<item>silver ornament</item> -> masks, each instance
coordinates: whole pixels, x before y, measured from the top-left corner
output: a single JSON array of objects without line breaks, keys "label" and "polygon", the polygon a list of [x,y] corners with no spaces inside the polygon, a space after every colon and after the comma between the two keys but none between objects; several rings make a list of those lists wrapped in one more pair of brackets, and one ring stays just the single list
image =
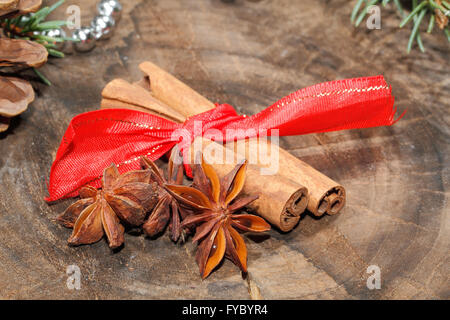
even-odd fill
[{"label": "silver ornament", "polygon": [[[54,38],[65,38],[66,36],[66,34],[64,30],[60,29],[49,29],[51,30],[47,30],[42,33],[45,37],[46,36]],[[59,41],[50,42],[56,47],[53,48],[59,51],[62,51],[64,48],[66,43],[65,41],[59,42]]]},{"label": "silver ornament", "polygon": [[96,39],[93,31],[92,28],[88,27],[82,27],[82,28],[74,30],[72,36],[75,40],[80,40],[76,42],[74,40],[73,45],[76,51],[82,52],[86,52],[91,50],[95,47]]},{"label": "silver ornament", "polygon": [[107,39],[111,37],[114,30],[115,25],[115,21],[113,17],[109,16],[102,15],[98,15],[92,20],[91,25],[92,28],[95,36],[97,40],[102,39]]},{"label": "silver ornament", "polygon": [[26,15],[23,15],[19,17],[20,21],[19,19],[19,26],[21,26],[21,27],[25,25],[30,20],[30,16]]},{"label": "silver ornament", "polygon": [[122,5],[116,0],[104,0],[97,4],[98,15],[104,15],[113,17],[116,23],[120,20],[122,9]]}]

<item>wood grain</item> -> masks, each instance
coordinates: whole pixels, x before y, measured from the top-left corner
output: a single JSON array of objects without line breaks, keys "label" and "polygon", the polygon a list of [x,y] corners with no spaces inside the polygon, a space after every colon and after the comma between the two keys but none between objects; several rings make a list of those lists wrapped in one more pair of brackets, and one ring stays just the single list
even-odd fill
[{"label": "wood grain", "polygon": [[[251,297],[290,299],[395,299],[402,298],[449,299],[450,193],[449,181],[450,144],[448,43],[440,33],[422,36],[427,52],[414,51],[408,56],[405,51],[409,33],[407,28],[399,30],[395,9],[382,10],[382,29],[373,31],[351,27],[349,17],[353,4],[348,1],[236,0],[233,4],[219,1],[129,0],[124,3],[124,13],[114,36],[87,54],[72,54],[61,60],[52,59],[42,70],[55,85],[47,87],[35,82],[37,98],[23,115],[13,120],[7,133],[0,133],[0,298],[53,298],[60,299],[97,298],[180,298],[247,299]],[[240,112],[253,113],[295,90],[324,81],[383,73],[391,85],[400,111],[408,107],[407,116],[393,127],[335,132],[280,139],[282,147],[341,183],[347,190],[347,205],[339,215],[319,217],[305,216],[291,233],[283,234],[273,230],[266,239],[244,237],[249,250],[249,279],[243,280],[236,267],[228,261],[205,281],[200,281],[192,244],[174,246],[166,235],[152,241],[132,232],[125,235],[125,248],[113,254],[104,241],[91,246],[72,248],[65,243],[71,231],[58,225],[53,219],[72,201],[67,200],[50,206],[44,202],[48,173],[61,138],[71,118],[81,112],[99,108],[101,89],[112,79],[119,77],[131,82],[141,76],[137,65],[144,60],[153,61],[191,86],[211,100],[233,104]],[[82,275],[81,290],[69,290],[66,286],[66,267],[72,264],[79,265]],[[69,4],[81,4],[84,23],[92,18],[95,1],[69,1],[53,15],[60,18]],[[368,265],[378,265],[381,270],[381,290],[369,290],[366,286]]]}]

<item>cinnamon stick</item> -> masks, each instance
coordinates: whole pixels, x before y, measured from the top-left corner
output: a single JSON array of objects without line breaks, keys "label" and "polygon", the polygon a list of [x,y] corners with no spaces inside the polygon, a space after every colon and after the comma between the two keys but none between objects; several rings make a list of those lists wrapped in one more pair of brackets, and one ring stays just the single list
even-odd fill
[{"label": "cinnamon stick", "polygon": [[[324,214],[336,214],[345,206],[346,196],[344,187],[299,159],[292,155],[287,151],[277,146],[271,144],[267,141],[267,150],[279,149],[279,170],[278,174],[287,178],[291,179],[307,188],[310,195],[310,199],[307,209],[315,215],[320,216]],[[213,103],[174,77],[151,62],[142,62],[139,67],[144,72],[145,76],[140,85],[145,88],[149,88],[154,96],[160,98],[169,106],[188,117],[207,111],[215,107]],[[252,149],[247,151],[244,156],[248,158],[250,154],[257,150]],[[255,138],[246,140],[255,147],[258,143],[251,143]],[[264,161],[260,161],[259,165],[264,166]]]},{"label": "cinnamon stick", "polygon": [[[298,223],[301,214],[305,211],[309,198],[307,188],[287,178],[280,176],[264,176],[260,174],[260,167],[255,165],[249,164],[247,167],[247,175],[246,182],[243,189],[243,194],[259,194],[259,199],[250,204],[249,207],[267,220],[281,230],[286,232],[291,230]],[[130,103],[130,92],[138,92],[137,87],[143,88],[136,84],[130,84],[123,81],[118,81],[114,80],[113,83],[108,84],[102,93],[103,97],[101,108],[111,108],[117,101],[117,107],[138,110],[142,110],[146,112],[154,113],[154,104],[140,102],[139,105]],[[233,168],[235,163],[242,158],[236,154],[233,157],[234,161],[230,163],[223,158],[226,154],[226,148],[222,145],[203,138],[201,138],[202,149],[206,147],[210,144],[215,144],[216,148],[220,148],[222,152],[207,154],[214,158],[207,159],[218,173],[223,176]],[[194,158],[194,148],[191,148],[192,162]],[[169,115],[171,108],[166,106]],[[185,118],[178,122],[185,122]],[[146,83],[140,83],[145,86]],[[161,102],[160,106],[165,104]],[[143,105],[147,107],[140,107]]]},{"label": "cinnamon stick", "polygon": [[116,108],[124,109],[128,109],[135,110],[152,114],[166,119],[174,121],[174,119],[164,114],[159,113],[152,110],[148,108],[140,106],[114,99],[102,99],[101,104],[101,109],[118,109]]},{"label": "cinnamon stick", "polygon": [[183,122],[185,118],[183,115],[169,107],[157,99],[153,97],[151,93],[143,88],[142,87],[130,84],[126,81],[121,79],[115,79],[108,83],[102,92],[102,97],[107,97],[106,101],[102,101],[102,108],[107,108],[113,105],[116,100],[116,108],[125,107],[132,107],[135,109],[142,111],[146,111],[150,110],[160,116],[163,116],[177,122]]},{"label": "cinnamon stick", "polygon": [[[150,62],[142,62],[139,66],[142,71],[146,74],[146,78],[140,82],[141,86],[148,88],[154,97],[185,116],[186,118],[211,109],[216,106],[210,101],[182,82],[174,77],[170,74]],[[145,84],[146,81],[149,84]]]}]

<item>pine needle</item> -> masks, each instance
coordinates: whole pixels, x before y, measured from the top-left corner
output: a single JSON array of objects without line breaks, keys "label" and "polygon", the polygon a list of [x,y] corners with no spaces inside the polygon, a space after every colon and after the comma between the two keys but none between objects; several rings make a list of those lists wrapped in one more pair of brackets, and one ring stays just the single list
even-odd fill
[{"label": "pine needle", "polygon": [[353,23],[358,13],[360,8],[362,5],[364,1],[365,0],[358,0],[358,1],[354,7],[351,15],[351,22]]},{"label": "pine needle", "polygon": [[39,71],[35,68],[32,68],[35,73],[40,79],[42,82],[49,86],[51,86],[52,85],[50,81]]},{"label": "pine needle", "polygon": [[398,0],[394,0],[394,2],[401,17],[403,18],[405,17],[405,13],[402,6],[400,1]]},{"label": "pine needle", "polygon": [[423,1],[425,2],[420,3],[420,5],[419,5],[413,9],[411,13],[401,22],[399,27],[401,28],[403,27],[415,17],[417,13],[425,7],[428,3],[428,1]]},{"label": "pine needle", "polygon": [[427,33],[431,33],[434,27],[435,23],[435,15],[431,15],[430,17],[429,24],[427,29]]},{"label": "pine needle", "polygon": [[412,46],[412,45],[418,34],[419,28],[421,22],[424,17],[427,10],[425,9],[420,12],[418,17],[415,23],[411,33],[407,47],[407,53],[410,53]]},{"label": "pine needle", "polygon": [[60,58],[64,58],[64,56],[65,56],[63,52],[57,50],[52,48],[47,48],[48,53],[53,56],[56,57]]}]

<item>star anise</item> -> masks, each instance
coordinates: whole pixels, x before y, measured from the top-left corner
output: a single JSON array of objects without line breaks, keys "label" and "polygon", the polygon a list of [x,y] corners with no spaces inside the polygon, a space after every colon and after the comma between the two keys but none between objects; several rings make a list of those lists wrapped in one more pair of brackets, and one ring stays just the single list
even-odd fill
[{"label": "star anise", "polygon": [[192,187],[170,184],[166,184],[166,188],[182,205],[192,209],[194,213],[186,217],[181,224],[182,227],[196,225],[196,231],[193,241],[199,241],[196,256],[202,278],[206,278],[225,256],[240,268],[243,272],[247,273],[247,251],[245,243],[241,236],[233,227],[243,231],[262,232],[270,229],[270,225],[260,217],[248,214],[234,214],[239,210],[258,198],[258,196],[249,196],[237,198],[244,185],[246,168],[246,160],[240,163],[227,175],[221,181],[213,168],[202,159],[200,164],[193,164],[193,170],[194,182]]},{"label": "star anise", "polygon": [[183,167],[181,161],[174,161],[176,157],[179,159],[179,148],[173,147],[168,164],[168,176],[167,181],[155,164],[145,156],[141,158],[141,166],[145,169],[150,170],[153,174],[154,178],[158,183],[160,187],[158,203],[157,203],[149,217],[143,226],[143,230],[148,236],[153,237],[161,233],[166,227],[168,223],[172,241],[177,242],[183,231],[181,228],[181,218],[183,218],[187,215],[187,211],[180,207],[174,197],[164,189],[164,184],[181,184],[183,180]]},{"label": "star anise", "polygon": [[102,181],[102,189],[98,190],[90,186],[83,187],[79,192],[81,199],[74,203],[65,210],[65,212],[58,216],[57,220],[67,227],[74,229],[68,241],[70,245],[90,244],[98,241],[106,234],[110,248],[116,248],[122,245],[124,241],[124,228],[123,223],[133,226],[140,226],[144,221],[146,214],[156,203],[158,187],[156,182],[152,182],[150,172],[143,170],[130,171],[120,175],[116,166],[113,164],[104,170]]}]

